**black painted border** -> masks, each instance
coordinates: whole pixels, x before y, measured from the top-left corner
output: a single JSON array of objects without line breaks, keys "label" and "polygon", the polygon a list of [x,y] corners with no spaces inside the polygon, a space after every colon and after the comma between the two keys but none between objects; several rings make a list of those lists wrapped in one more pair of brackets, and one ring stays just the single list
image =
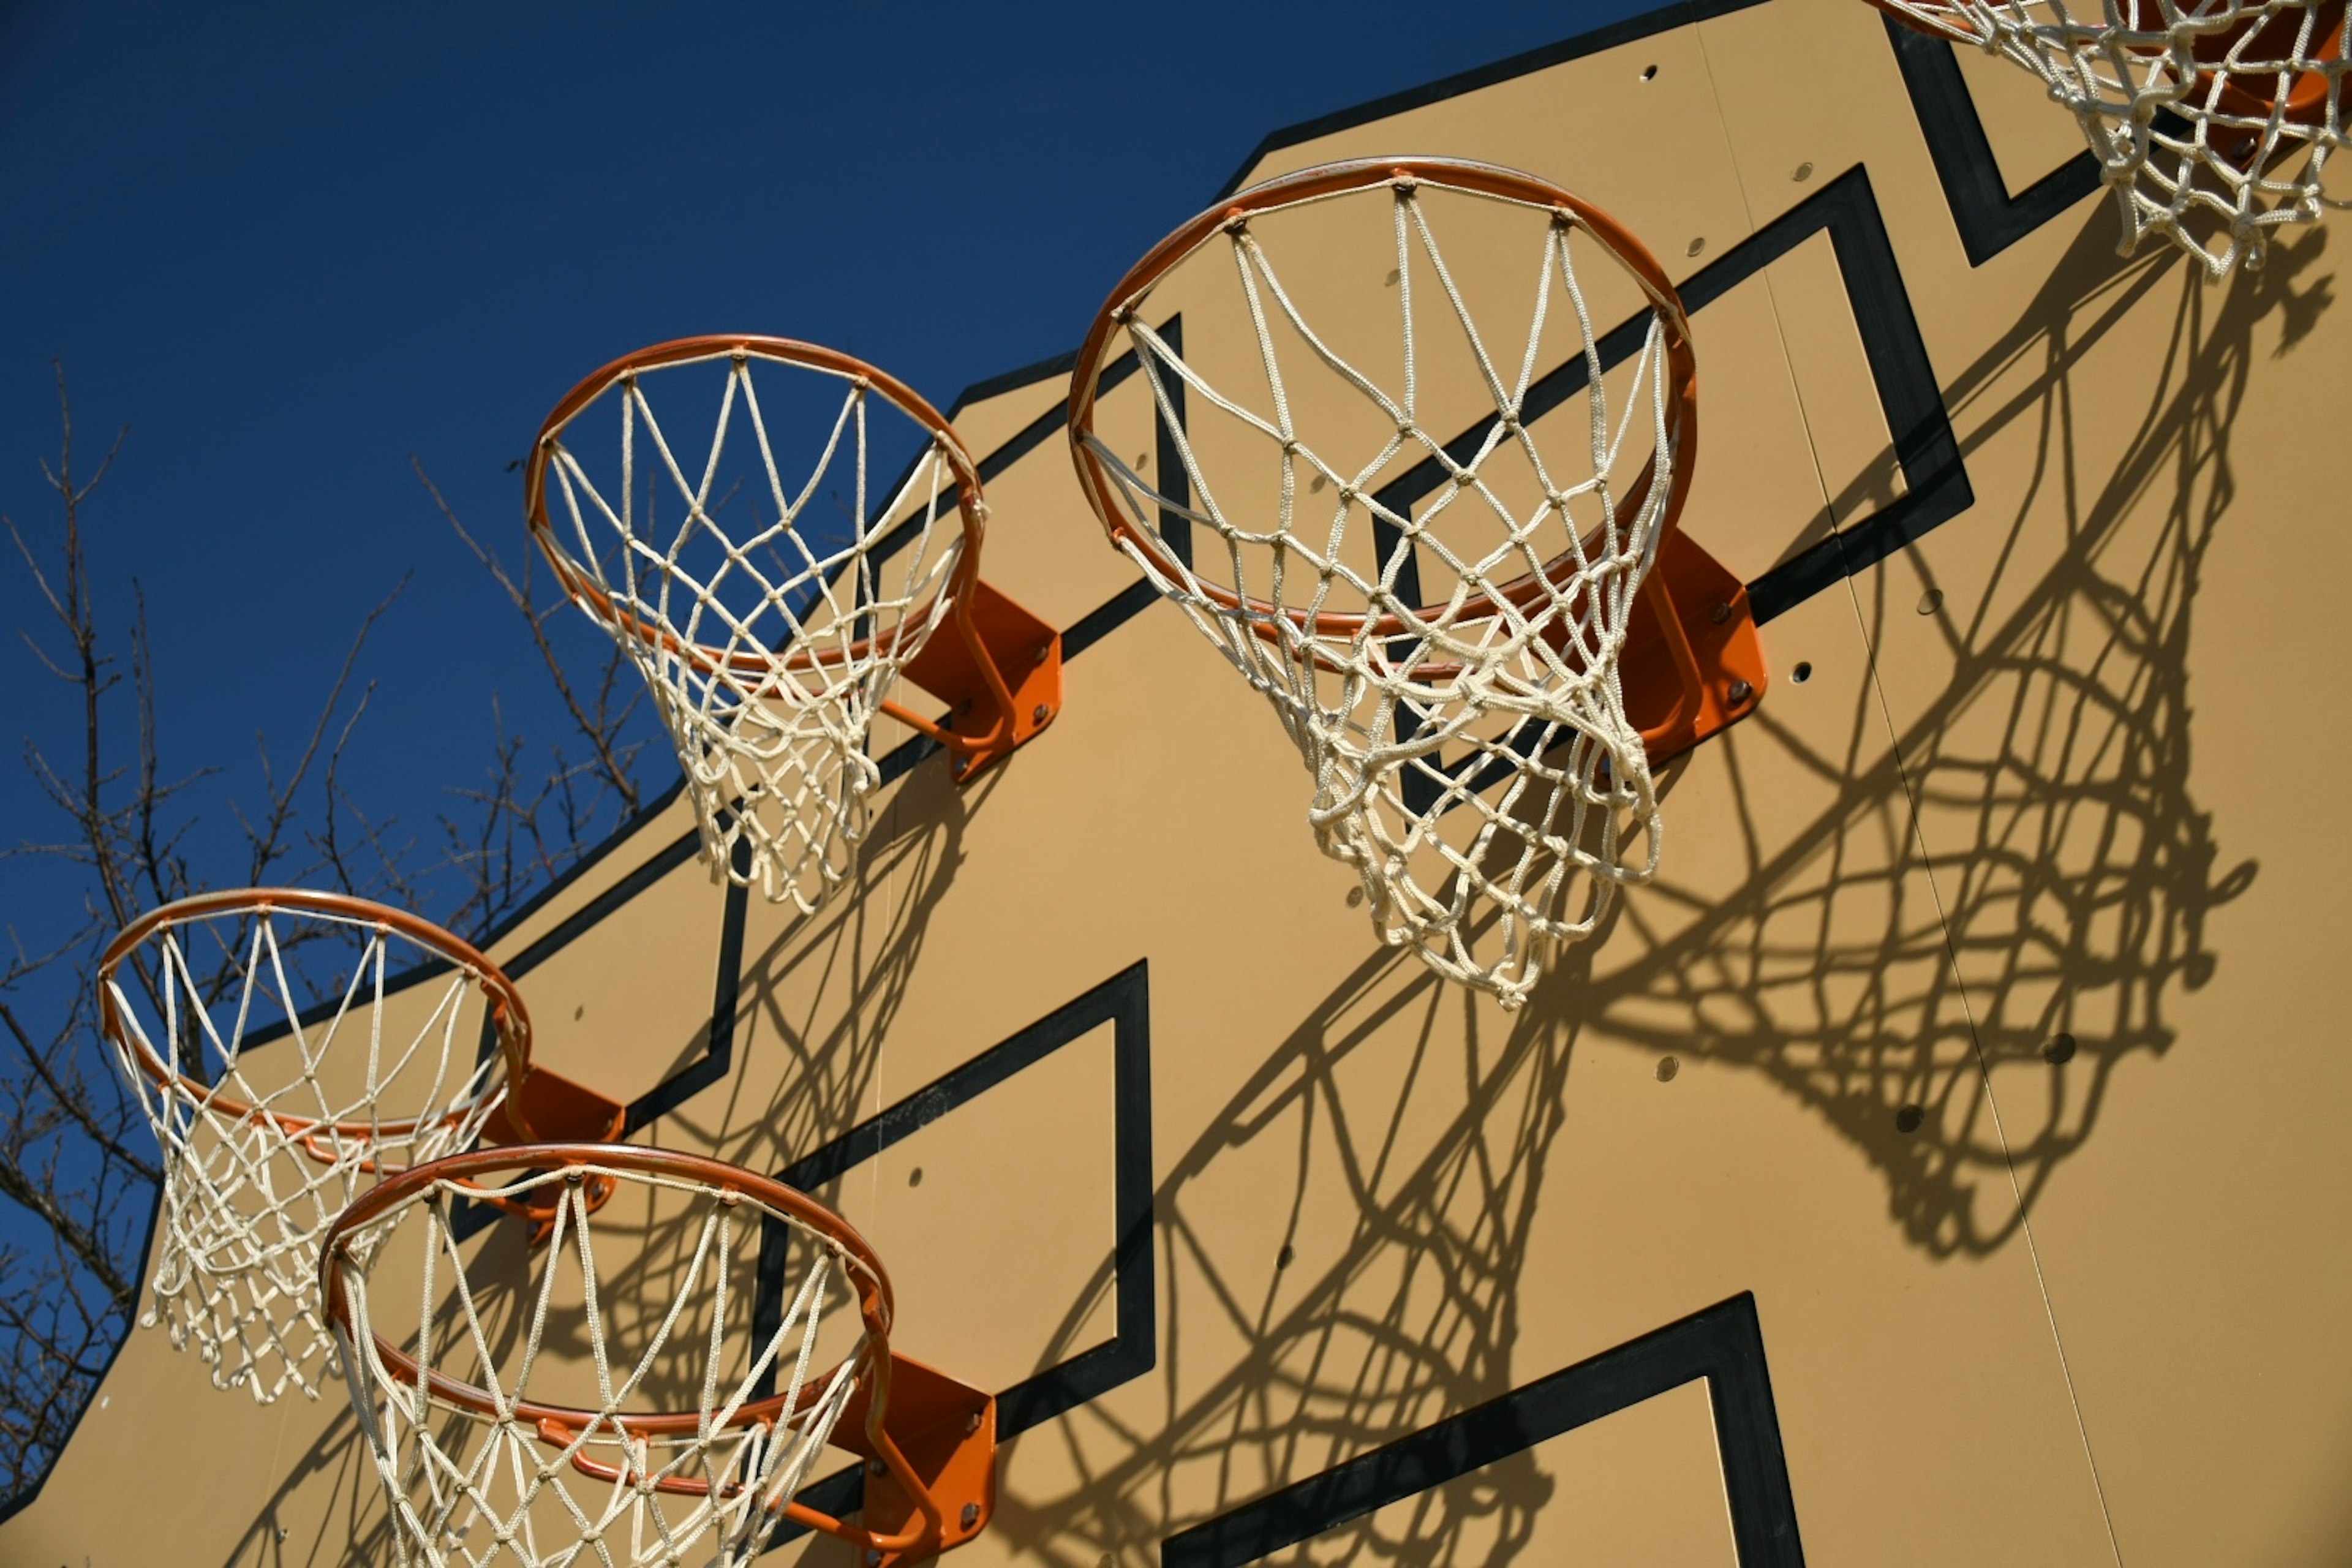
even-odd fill
[{"label": "black painted border", "polygon": [[[998,1438],[1006,1440],[1150,1372],[1156,1363],[1157,1331],[1148,959],[1139,961],[782,1170],[777,1179],[799,1191],[812,1192],[1108,1023],[1113,1030],[1113,1335],[997,1394]],[[782,1227],[771,1221],[764,1228],[756,1277],[753,1330],[755,1341],[773,1333],[781,1314],[788,1247]],[[864,1469],[853,1466],[815,1481],[801,1494],[803,1500],[838,1518],[862,1503]],[[806,1532],[788,1527],[769,1540],[770,1550]]]},{"label": "black painted border", "polygon": [[2087,150],[2034,182],[2023,192],[2011,196],[1949,43],[1927,36],[1883,15],[1884,26],[1966,255],[1972,268],[1980,266],[2099,189],[2098,162]]},{"label": "black painted border", "polygon": [[[1677,27],[1739,10],[1762,0],[1706,0],[1701,4],[1671,5],[1484,67],[1276,131],[1262,140],[1220,194],[1229,194],[1265,156],[1281,148],[1413,108],[1438,102],[1513,78]],[[2074,199],[2045,211],[2052,199],[2045,191],[2077,165],[2063,165],[2012,201],[2001,184],[1972,103],[1959,96],[1966,121],[1955,121],[1948,95],[1913,85],[1912,66],[1934,56],[1893,37],[1895,53],[1932,153],[1948,142],[1979,161],[1979,172],[1957,178],[1945,173],[1946,153],[1938,153],[1938,173],[1973,266],[2015,240],[2003,227],[1985,226],[1982,170],[1990,168],[2005,212],[2012,208],[2047,222]],[[486,949],[510,933],[581,879],[592,873],[672,805],[684,786],[682,779],[671,784],[478,941]],[[735,982],[722,976],[711,1026],[712,1051],[630,1107],[632,1131],[723,1074],[731,1048]],[[1948,478],[1939,471],[1928,480],[1944,488],[1943,499],[1934,510],[1915,503],[1920,487],[1905,469],[1911,494],[1855,530],[1876,525],[1882,546],[1867,561],[1879,559],[1970,504],[1965,474],[1956,463]],[[1767,602],[1777,615],[1866,563],[1851,549],[1791,573],[1806,556],[1784,564],[1750,585],[1751,602]],[[1064,632],[1064,659],[1075,657],[1140,611],[1155,596],[1148,583],[1139,582],[1075,623]],[[1076,363],[1072,350],[974,383],[952,400],[950,416],[971,405],[1041,381],[1067,375]],[[1041,416],[982,461],[983,477],[1010,464],[1062,428],[1064,414],[1058,407]],[[933,748],[926,740],[902,745],[881,760],[885,780],[905,773]],[[0,1524],[37,1500],[47,1474],[0,1504]],[[1901,300],[1903,322],[1916,340],[1916,325],[1890,253],[1883,282]],[[695,853],[695,835],[658,850],[651,862],[672,868]],[[741,889],[730,887],[727,926],[740,945]],[[1866,261],[1850,262],[1843,246],[1838,256],[1851,294],[1859,301],[1853,268],[1868,268]],[[100,1384],[129,1340],[128,1330],[108,1356]],[[1947,52],[1941,63],[1957,83],[1958,71]],[[146,1248],[151,1252],[156,1208],[151,1208]],[[413,971],[394,983],[411,984],[426,974]],[[592,905],[606,914],[618,906],[601,898]],[[590,925],[566,921],[564,928],[576,937]],[[1889,517],[1909,501],[1909,517]],[[87,1404],[66,1436],[68,1447]],[[1834,536],[1815,551],[1841,543]],[[1970,123],[1976,131],[1973,142],[1964,133]],[[1901,433],[1891,410],[1890,430]],[[1871,200],[1871,219],[1876,223],[1875,199]],[[1922,79],[1937,73],[1930,62]],[[1872,354],[1874,375],[1878,374],[1878,358]],[[1882,292],[1875,279],[1868,292]],[[1759,620],[1770,618],[1759,606]]]},{"label": "black painted border", "polygon": [[1738,1563],[1744,1568],[1802,1568],[1803,1554],[1754,1296],[1743,1293],[1166,1539],[1160,1546],[1160,1568],[1240,1568],[1346,1522],[1698,1379],[1706,1381]]}]

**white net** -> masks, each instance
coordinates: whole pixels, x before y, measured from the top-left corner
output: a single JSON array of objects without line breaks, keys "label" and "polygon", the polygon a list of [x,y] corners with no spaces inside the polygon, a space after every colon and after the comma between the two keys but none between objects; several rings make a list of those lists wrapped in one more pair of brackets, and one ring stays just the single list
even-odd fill
[{"label": "white net", "polygon": [[[549,423],[533,458],[533,523],[584,610],[624,647],[653,692],[696,804],[706,860],[721,875],[810,912],[849,874],[879,773],[866,749],[871,724],[906,667],[949,613],[978,503],[958,511],[971,465],[950,437],[883,395],[888,430],[868,428],[877,384],[848,368],[735,346],[625,370]],[[911,447],[906,478],[873,506],[868,468]],[[963,526],[939,526],[952,512]]]},{"label": "white net", "polygon": [[[1101,417],[1074,433],[1101,478],[1089,485],[1122,547],[1273,707],[1315,779],[1308,816],[1322,849],[1358,871],[1378,929],[1446,975],[1517,1006],[1541,974],[1547,951],[1591,933],[1615,887],[1650,878],[1660,848],[1656,795],[1643,738],[1627,719],[1618,669],[1630,615],[1678,493],[1674,467],[1686,413],[1668,365],[1668,343],[1687,341],[1679,306],[1575,209],[1403,177],[1267,205],[1204,237],[1182,260],[1113,306],[1173,456],[1154,484]],[[1602,305],[1633,313],[1606,350],[1593,324]],[[1229,281],[1185,280],[1221,251],[1232,265]],[[1183,345],[1166,325],[1168,290],[1181,300]],[[1450,226],[1467,261],[1449,263],[1438,229]],[[1326,275],[1339,254],[1350,256],[1357,277]],[[1367,258],[1392,268],[1379,289]]]},{"label": "white net", "polygon": [[[245,907],[166,918],[102,973],[109,1040],[161,1144],[163,1177],[150,1301],[140,1321],[164,1324],[175,1346],[195,1345],[220,1388],[240,1387],[266,1404],[293,1385],[313,1398],[334,1344],[317,1310],[318,1246],[327,1226],[384,1173],[468,1145],[506,1094],[503,1055],[485,1049],[480,975],[413,937],[362,917],[311,909]],[[402,973],[430,963],[441,970],[401,987]]]},{"label": "white net", "polygon": [[[870,1353],[863,1324],[844,1346],[819,1348],[827,1304],[847,1295],[852,1320],[877,1283],[868,1266],[791,1213],[723,1182],[587,1162],[494,1180],[433,1180],[341,1236],[335,1279],[349,1316],[337,1315],[352,1397],[388,1503],[395,1559],[404,1568],[593,1563],[608,1568],[743,1568],[768,1546],[867,1368]],[[531,1254],[535,1276],[515,1280],[478,1247],[470,1259],[452,1222],[466,1198],[524,1199],[557,1188],[550,1245]],[[757,1248],[782,1245],[806,1261],[769,1327],[755,1321]],[[634,1223],[640,1234],[605,1243],[619,1263],[601,1264],[589,1220],[602,1228]],[[606,1180],[621,1191],[600,1210],[589,1192]],[[378,1276],[390,1284],[383,1310],[373,1298]],[[657,1402],[663,1415],[632,1413]]]},{"label": "white net", "polygon": [[2342,89],[2348,55],[2343,0],[2214,0],[2185,6],[2171,0],[2110,0],[2070,8],[2059,0],[1888,0],[1886,8],[1931,31],[1979,46],[2032,72],[2074,116],[2125,217],[2126,251],[2152,232],[2181,247],[2219,278],[2242,260],[2256,265],[2266,236],[2282,226],[2313,222],[2345,201],[2326,187],[2327,160],[2346,142]]}]

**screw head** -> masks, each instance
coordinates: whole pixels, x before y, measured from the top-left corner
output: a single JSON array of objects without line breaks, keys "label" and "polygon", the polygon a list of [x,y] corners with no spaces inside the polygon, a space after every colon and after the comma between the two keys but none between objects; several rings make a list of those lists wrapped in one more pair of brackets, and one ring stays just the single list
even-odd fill
[{"label": "screw head", "polygon": [[877,1459],[868,1460],[867,1468],[867,1474],[872,1477],[879,1478],[887,1474],[887,1467],[883,1460]]},{"label": "screw head", "polygon": [[1677,1058],[1668,1055],[1659,1059],[1654,1069],[1656,1079],[1662,1083],[1671,1081],[1678,1075],[1679,1064]]},{"label": "screw head", "polygon": [[1039,703],[1033,708],[1032,718],[1033,723],[1043,724],[1047,721],[1051,712],[1047,705]]},{"label": "screw head", "polygon": [[2039,1051],[2044,1060],[2053,1065],[2061,1065],[2072,1059],[2076,1051],[2076,1040],[2070,1032],[2060,1031],[2044,1042]]},{"label": "screw head", "polygon": [[982,1420],[982,1414],[976,1411],[968,1415],[965,1424],[965,1431],[967,1435],[976,1434],[980,1430]]},{"label": "screw head", "polygon": [[1728,621],[1733,613],[1732,606],[1728,602],[1718,602],[1710,609],[1709,617],[1711,624],[1721,625]]},{"label": "screw head", "polygon": [[1748,681],[1736,679],[1727,688],[1727,696],[1728,702],[1735,707],[1746,704],[1753,695],[1753,688]]},{"label": "screw head", "polygon": [[1801,183],[1809,179],[1815,170],[1812,162],[1807,161],[1800,163],[1792,173],[1792,178],[1795,182]]},{"label": "screw head", "polygon": [[972,1530],[979,1521],[980,1510],[978,1503],[965,1503],[961,1510],[960,1519],[961,1527],[966,1530]]},{"label": "screw head", "polygon": [[1924,1108],[1916,1103],[1904,1105],[1898,1109],[1895,1120],[1895,1129],[1902,1133],[1908,1134],[1916,1131],[1924,1121]]}]

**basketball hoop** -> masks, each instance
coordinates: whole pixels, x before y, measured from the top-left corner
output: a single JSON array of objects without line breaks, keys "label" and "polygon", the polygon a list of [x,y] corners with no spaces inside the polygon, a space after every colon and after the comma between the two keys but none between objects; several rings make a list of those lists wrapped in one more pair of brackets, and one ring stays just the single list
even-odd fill
[{"label": "basketball hoop", "polygon": [[[1380,931],[1445,975],[1518,1006],[1537,980],[1546,950],[1591,934],[1614,888],[1651,877],[1661,840],[1652,767],[1752,710],[1765,674],[1740,584],[1676,531],[1696,447],[1695,367],[1685,314],[1669,280],[1640,243],[1608,216],[1546,181],[1489,165],[1416,157],[1327,164],[1245,190],[1174,232],[1114,288],[1077,356],[1068,416],[1079,480],[1112,540],[1273,706],[1317,782],[1308,817],[1323,850],[1357,869]],[[1496,350],[1439,243],[1432,200],[1475,233],[1465,266],[1520,268],[1508,353]],[[1167,458],[1154,481],[1097,428],[1108,379],[1139,367]],[[1308,237],[1291,254],[1316,277],[1286,288],[1276,263],[1289,223]],[[1194,279],[1217,252],[1234,263],[1226,294]],[[1385,325],[1346,353],[1332,332],[1370,321]],[[1155,296],[1174,287],[1183,316],[1181,343]],[[1602,334],[1593,318],[1599,307],[1633,312],[1625,327]],[[1426,321],[1413,305],[1423,270],[1437,285]],[[1451,403],[1440,396],[1440,362],[1456,364]]]},{"label": "basketball hoop", "polygon": [[[525,487],[529,527],[569,594],[627,653],[653,690],[696,805],[706,861],[720,875],[809,912],[848,874],[879,771],[866,751],[874,715],[885,712],[950,751],[961,784],[1041,731],[1060,707],[1059,635],[979,578],[986,511],[978,473],[947,420],[905,384],[850,354],[775,337],[711,335],[663,343],[623,357],[578,384],[548,417],[531,451]],[[653,392],[677,386],[676,422],[697,365],[724,367],[708,453],[683,451],[656,411]],[[869,406],[877,400],[911,423],[921,445],[905,479],[877,507],[869,493]],[[839,384],[838,406],[790,426],[817,423],[808,472],[777,455],[790,431],[761,407],[761,377],[780,398],[827,379]],[[589,411],[617,409],[618,459],[598,476],[575,446]],[[950,712],[937,722],[890,699],[901,676],[938,696]],[[713,494],[731,436],[751,494]],[[835,478],[845,479],[846,496],[825,492]]]},{"label": "basketball hoop", "polygon": [[[315,1372],[333,1345],[315,1310],[316,1237],[358,1193],[385,1173],[488,1140],[529,1134],[617,1135],[621,1108],[530,1063],[530,1023],[519,994],[499,968],[465,942],[414,916],[354,897],[294,889],[238,889],[179,900],[137,920],[107,948],[98,969],[101,1028],[158,1139],[163,1157],[152,1300],[142,1324],[164,1323],[175,1347],[194,1343],[220,1388],[243,1387],[266,1405],[291,1384],[316,1398]],[[344,944],[332,984],[305,985],[302,957],[324,940]],[[206,989],[223,973],[226,991]]]},{"label": "basketball hoop", "polygon": [[2349,67],[2345,0],[2109,0],[2072,12],[2062,0],[1871,0],[1919,32],[2000,55],[2039,77],[2052,98],[2073,112],[2124,216],[2126,254],[2150,232],[2161,235],[2221,278],[2242,259],[2254,266],[2271,229],[2319,220],[2326,209],[2347,205],[2324,186],[2327,159],[2346,144],[2342,84]]},{"label": "basketball hoop", "polygon": [[[994,1491],[994,1400],[890,1351],[893,1296],[880,1259],[842,1218],[783,1184],[709,1158],[618,1144],[520,1146],[455,1156],[394,1176],[355,1202],[329,1232],[320,1259],[319,1289],[341,1345],[352,1397],[388,1501],[400,1562],[439,1568],[510,1554],[522,1568],[586,1560],[636,1568],[688,1563],[746,1568],[788,1524],[821,1531],[857,1547],[869,1568],[918,1561],[970,1540],[985,1527]],[[483,1196],[552,1208],[551,1245],[534,1256],[536,1277],[503,1296],[478,1258],[469,1265],[450,1226],[457,1200]],[[605,1215],[683,1205],[657,1226],[679,1243],[656,1272],[642,1239],[627,1244],[633,1279],[601,1285],[585,1189],[602,1181],[629,1194]],[[795,1499],[828,1443],[866,1461],[858,1525]],[[415,1268],[383,1294],[395,1310],[422,1301],[421,1322],[389,1333],[373,1302],[375,1275],[395,1253]],[[827,1302],[846,1293],[857,1318],[853,1340],[826,1371],[818,1346]],[[798,1279],[746,1263],[745,1242],[806,1253]],[[755,1271],[783,1281],[773,1327],[756,1323]],[[541,1390],[568,1375],[591,1404]],[[566,1261],[575,1262],[577,1300],[556,1288]],[[646,1392],[658,1384],[682,1392],[666,1407]]]}]

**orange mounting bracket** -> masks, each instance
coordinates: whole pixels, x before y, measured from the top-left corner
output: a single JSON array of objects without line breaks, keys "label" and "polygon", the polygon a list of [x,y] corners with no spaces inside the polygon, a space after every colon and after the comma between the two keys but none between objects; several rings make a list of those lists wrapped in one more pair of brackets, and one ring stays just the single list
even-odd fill
[{"label": "orange mounting bracket", "polygon": [[830,1441],[866,1460],[861,1531],[794,1503],[788,1510],[796,1520],[866,1549],[868,1568],[895,1568],[961,1545],[983,1531],[992,1512],[996,1466],[996,1405],[993,1397],[894,1351],[889,1356],[885,1417],[877,1432],[869,1422],[871,1386],[861,1384],[835,1428]]},{"label": "orange mounting bracket", "polygon": [[[593,1089],[531,1063],[484,1123],[479,1140],[483,1146],[546,1142],[608,1142],[620,1141],[625,1130],[626,1108]],[[536,1247],[551,1231],[562,1189],[543,1186],[523,1200],[485,1198],[478,1200],[530,1222],[530,1244]],[[592,1182],[586,1189],[587,1205],[592,1212],[610,1198],[615,1184],[606,1180]]]},{"label": "orange mounting bracket", "polygon": [[1756,710],[1768,679],[1758,628],[1743,583],[1679,528],[1664,534],[1656,561],[1639,593],[1619,662],[1627,718],[1643,735],[1653,765],[1679,755]]},{"label": "orange mounting bracket", "polygon": [[[872,1384],[861,1384],[846,1403],[827,1441],[863,1460],[861,1524],[851,1524],[793,1499],[777,1510],[784,1520],[858,1547],[864,1568],[891,1568],[921,1562],[967,1542],[985,1529],[992,1513],[997,1449],[995,1398],[893,1352],[883,1380],[887,1414],[878,1425],[873,1419]],[[598,1481],[638,1485],[635,1473],[594,1458],[583,1447],[569,1460],[574,1469]],[[541,1441],[558,1447],[572,1444],[578,1427],[552,1416],[541,1416],[537,1426]],[[651,1489],[679,1495],[707,1495],[707,1482],[672,1476],[651,1480]]]},{"label": "orange mounting bracket", "polygon": [[950,610],[951,626],[940,627],[902,670],[905,677],[950,706],[943,723],[927,721],[889,700],[881,704],[883,710],[940,742],[953,756],[953,775],[959,784],[969,784],[983,770],[1035,736],[1050,724],[1063,704],[1061,637],[1055,628],[976,575]]}]

